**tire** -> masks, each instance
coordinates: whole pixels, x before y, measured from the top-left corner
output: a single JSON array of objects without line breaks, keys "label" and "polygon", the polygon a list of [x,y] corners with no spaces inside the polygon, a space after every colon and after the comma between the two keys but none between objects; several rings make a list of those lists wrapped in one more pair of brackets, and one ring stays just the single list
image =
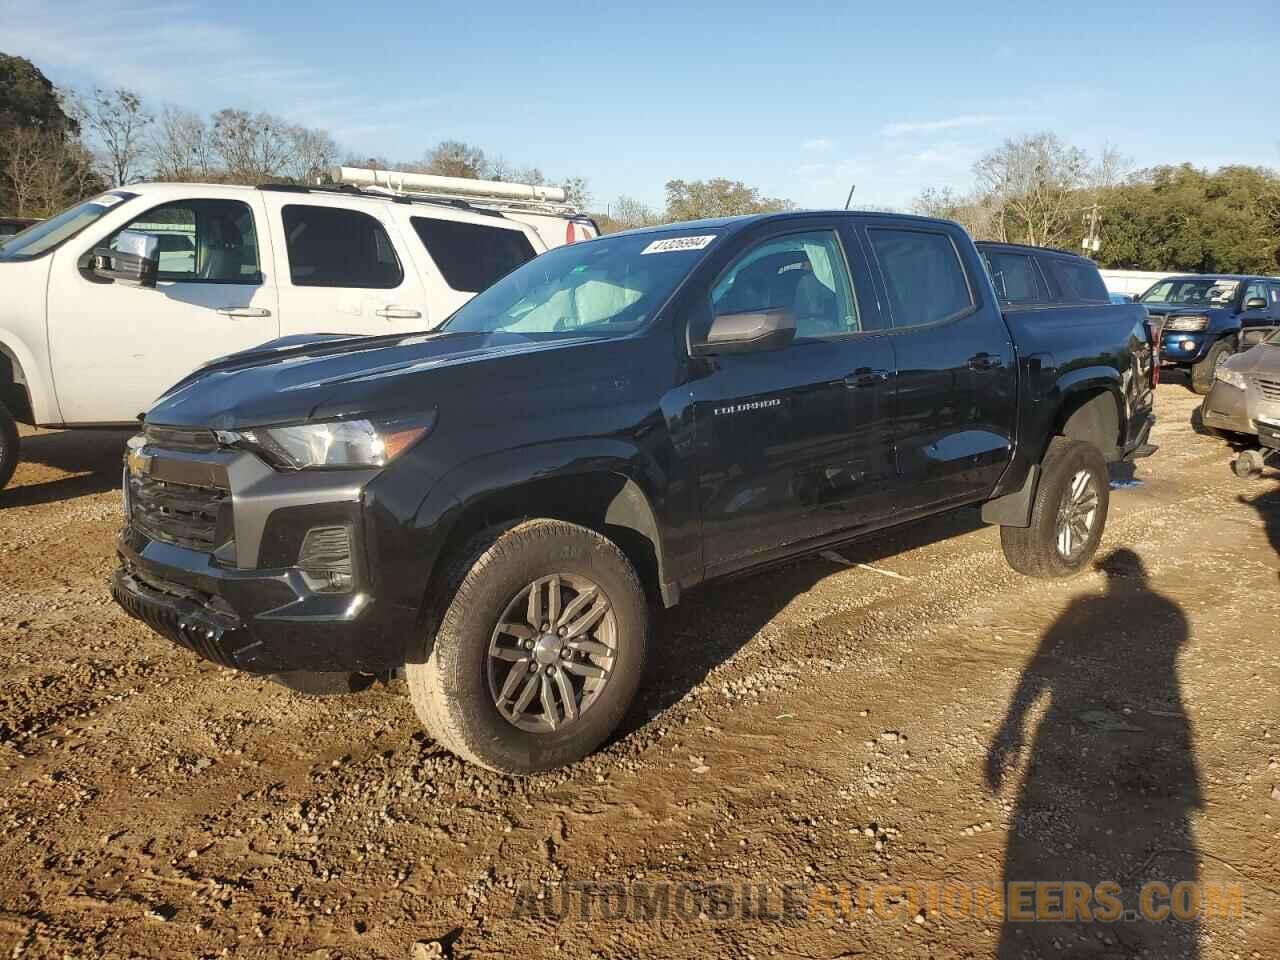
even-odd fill
[{"label": "tire", "polygon": [[[456,557],[433,601],[435,633],[413,639],[406,653],[406,678],[414,708],[433,739],[463,759],[501,773],[523,775],[554,769],[578,761],[598,748],[619,724],[633,700],[647,661],[651,626],[646,595],[632,565],[615,543],[587,528],[560,521],[537,519],[483,532]],[[551,629],[528,625],[545,617]],[[569,710],[563,684],[568,684],[573,706]],[[537,615],[530,594],[537,590]]]},{"label": "tire", "polygon": [[1243,450],[1233,463],[1233,471],[1239,479],[1253,480],[1261,476],[1265,467],[1265,458],[1261,451],[1253,450]]},{"label": "tire", "polygon": [[347,695],[365,690],[377,680],[373,675],[347,672],[292,671],[270,675],[270,679],[293,691],[303,695],[319,697]]},{"label": "tire", "polygon": [[12,477],[18,463],[20,452],[20,441],[15,420],[3,403],[0,403],[0,490],[4,489]]},{"label": "tire", "polygon": [[1211,347],[1203,360],[1192,365],[1190,371],[1190,380],[1193,391],[1199,395],[1207,395],[1212,388],[1217,366],[1235,352],[1235,340],[1229,337],[1215,342]]},{"label": "tire", "polygon": [[[1090,443],[1055,436],[1041,464],[1041,476],[1033,504],[1030,527],[1001,527],[1001,543],[1007,561],[1014,570],[1025,575],[1040,578],[1063,578],[1075,576],[1088,566],[1101,539],[1109,506],[1109,477],[1106,463],[1100,451]],[[1093,503],[1093,512],[1072,527],[1067,552],[1063,550],[1060,511],[1071,504],[1074,496],[1079,509]],[[1087,533],[1080,537],[1081,522],[1086,525]],[[1081,474],[1086,478],[1081,492]],[[1092,502],[1086,497],[1092,492]]]}]

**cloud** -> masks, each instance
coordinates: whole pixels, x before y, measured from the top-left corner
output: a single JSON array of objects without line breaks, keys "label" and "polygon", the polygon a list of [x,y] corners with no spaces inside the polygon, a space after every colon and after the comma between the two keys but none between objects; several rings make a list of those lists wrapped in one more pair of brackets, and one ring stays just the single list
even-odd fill
[{"label": "cloud", "polygon": [[830,139],[820,137],[808,139],[802,142],[801,146],[803,151],[810,152],[825,152],[831,149],[833,145]]},{"label": "cloud", "polygon": [[881,129],[881,135],[890,138],[914,134],[935,133],[965,128],[987,127],[993,125],[997,119],[991,115],[962,115],[933,121],[903,121],[886,124]]},{"label": "cloud", "polygon": [[29,3],[22,0],[0,0],[4,51],[29,58],[61,85],[125,87],[139,91],[153,108],[168,102],[203,111],[230,105],[280,114],[288,121],[329,128],[340,140],[393,127],[395,111],[421,109],[427,98],[389,100],[350,94],[359,87],[328,68],[322,69],[292,57],[266,35],[221,22],[199,5],[165,0],[115,0],[104,17],[102,4],[85,0],[62,0],[58,3]]}]

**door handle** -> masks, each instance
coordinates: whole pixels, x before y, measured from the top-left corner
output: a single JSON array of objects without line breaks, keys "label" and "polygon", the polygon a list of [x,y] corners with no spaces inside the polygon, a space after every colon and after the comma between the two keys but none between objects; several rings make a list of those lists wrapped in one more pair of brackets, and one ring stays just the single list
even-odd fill
[{"label": "door handle", "polygon": [[265,308],[251,307],[225,307],[216,309],[217,314],[235,318],[263,318],[271,315],[271,311]]},{"label": "door handle", "polygon": [[421,317],[421,312],[418,310],[393,306],[386,306],[375,311],[377,316],[389,319],[417,319]]},{"label": "door handle", "polygon": [[983,352],[981,352],[968,359],[968,366],[971,370],[978,371],[983,371],[995,369],[1003,366],[1003,360],[998,356]]},{"label": "door handle", "polygon": [[857,369],[852,373],[843,378],[846,386],[851,389],[869,388],[885,383],[890,377],[890,371],[882,369],[864,368]]}]

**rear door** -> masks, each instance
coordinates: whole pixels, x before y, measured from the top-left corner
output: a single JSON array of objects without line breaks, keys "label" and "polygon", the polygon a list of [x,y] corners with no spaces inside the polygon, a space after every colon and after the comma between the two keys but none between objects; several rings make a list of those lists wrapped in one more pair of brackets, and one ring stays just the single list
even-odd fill
[{"label": "rear door", "polygon": [[714,576],[786,552],[789,546],[876,523],[893,510],[890,489],[895,479],[889,419],[893,364],[893,349],[880,327],[877,305],[860,251],[846,245],[836,222],[785,224],[754,238],[698,297],[704,323],[717,314],[784,308],[797,315],[797,336],[791,345],[779,350],[713,357],[690,385],[696,420],[699,495],[707,576]]},{"label": "rear door", "polygon": [[977,501],[987,496],[1011,459],[1016,423],[1016,366],[1012,340],[972,243],[960,229],[924,221],[867,218],[863,232],[888,311],[897,370],[894,398],[894,437],[903,513],[926,512],[943,505]]},{"label": "rear door", "polygon": [[329,333],[376,334],[424,329],[427,308],[425,291],[418,271],[411,264],[406,242],[382,203],[349,203],[321,194],[266,192],[267,202],[272,209],[272,227],[280,279],[279,290],[282,334]]}]

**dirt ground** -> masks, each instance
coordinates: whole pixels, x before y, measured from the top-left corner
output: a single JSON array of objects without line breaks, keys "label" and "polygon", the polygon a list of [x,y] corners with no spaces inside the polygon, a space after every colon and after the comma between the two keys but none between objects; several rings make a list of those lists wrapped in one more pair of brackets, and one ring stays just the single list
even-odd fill
[{"label": "dirt ground", "polygon": [[[1024,580],[1004,565],[996,532],[966,512],[693,594],[660,619],[654,669],[621,735],[594,757],[560,774],[513,781],[464,765],[426,739],[397,686],[318,701],[196,660],[120,613],[106,591],[120,515],[120,434],[27,434],[25,461],[0,503],[0,954],[15,957],[846,957],[1280,957],[1280,472],[1249,483],[1232,476],[1230,448],[1191,429],[1196,399],[1176,377],[1159,392],[1158,454],[1136,467],[1136,482],[1114,489],[1101,569],[1064,584]],[[1143,882],[1163,878],[1240,891],[1240,912],[1197,920],[1016,924],[914,900],[898,888],[935,883],[987,888],[1006,880]],[[635,896],[659,896],[668,880],[694,904],[649,920],[631,910]],[[821,909],[840,884],[888,892],[879,909]]]}]

